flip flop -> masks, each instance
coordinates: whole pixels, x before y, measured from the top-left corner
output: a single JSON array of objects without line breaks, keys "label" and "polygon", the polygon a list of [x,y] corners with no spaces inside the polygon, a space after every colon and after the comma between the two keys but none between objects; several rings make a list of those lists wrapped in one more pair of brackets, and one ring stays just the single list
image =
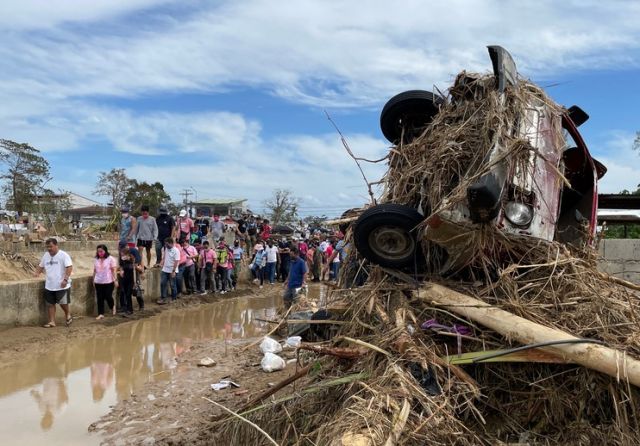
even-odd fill
[{"label": "flip flop", "polygon": [[70,326],[73,321],[73,317],[69,317],[66,321],[66,325],[69,326]]},{"label": "flip flop", "polygon": [[45,328],[51,328],[56,327],[56,325],[52,323],[48,323],[42,326]]}]

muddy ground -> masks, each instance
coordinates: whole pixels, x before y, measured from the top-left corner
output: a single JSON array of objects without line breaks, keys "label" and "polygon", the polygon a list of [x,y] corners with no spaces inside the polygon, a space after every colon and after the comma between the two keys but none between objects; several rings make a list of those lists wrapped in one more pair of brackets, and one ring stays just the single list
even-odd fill
[{"label": "muddy ground", "polygon": [[[284,370],[271,373],[263,372],[260,366],[262,355],[257,344],[261,338],[235,339],[218,339],[194,342],[176,358],[176,369],[167,375],[167,380],[151,380],[112,408],[111,412],[86,427],[94,436],[100,436],[102,444],[113,445],[136,444],[164,444],[169,445],[210,444],[214,441],[211,429],[212,418],[221,414],[221,410],[202,397],[210,398],[232,409],[237,409],[249,400],[295,372],[296,368],[293,350],[283,352],[281,356],[292,361]],[[59,326],[51,329],[37,327],[0,328],[0,370],[8,370],[12,365],[44,353],[56,350],[59,345],[78,340],[98,338],[111,335],[113,327],[150,317],[161,312],[174,312],[178,314],[187,309],[202,307],[204,311],[210,304],[222,300],[226,301],[242,296],[279,296],[282,292],[282,286],[267,286],[261,290],[256,287],[248,287],[225,295],[211,295],[186,297],[169,306],[159,306],[152,302],[148,302],[143,312],[135,312],[130,320],[119,316],[109,316],[100,322],[91,317],[78,317],[70,327]],[[212,390],[210,386],[226,376],[241,386],[218,391]],[[206,356],[217,361],[214,367],[200,367],[196,364]],[[256,345],[246,349],[252,342]]]}]

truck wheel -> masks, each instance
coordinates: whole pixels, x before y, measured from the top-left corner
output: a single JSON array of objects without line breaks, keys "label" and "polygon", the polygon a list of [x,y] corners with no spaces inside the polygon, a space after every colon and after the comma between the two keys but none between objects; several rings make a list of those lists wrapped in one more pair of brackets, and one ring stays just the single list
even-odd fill
[{"label": "truck wheel", "polygon": [[399,94],[391,98],[385,105],[382,110],[380,118],[380,124],[382,132],[389,142],[394,144],[398,144],[402,135],[404,134],[403,143],[409,143],[418,136],[431,121],[438,112],[440,104],[444,102],[443,98],[428,91],[418,90],[411,90]]},{"label": "truck wheel", "polygon": [[415,229],[425,218],[413,208],[405,205],[386,203],[368,209],[356,220],[354,228],[354,243],[360,254],[371,262],[384,267],[395,268],[404,268],[424,261],[420,245],[415,235]]}]

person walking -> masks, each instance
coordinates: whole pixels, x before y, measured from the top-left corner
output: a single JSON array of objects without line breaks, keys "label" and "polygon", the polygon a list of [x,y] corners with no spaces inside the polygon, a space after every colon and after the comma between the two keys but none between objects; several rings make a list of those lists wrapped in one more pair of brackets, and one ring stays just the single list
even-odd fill
[{"label": "person walking", "polygon": [[137,218],[137,230],[136,234],[137,240],[137,246],[140,251],[143,247],[146,251],[147,263],[147,267],[151,267],[151,249],[154,242],[158,237],[158,227],[155,218],[149,215],[149,206],[143,205],[141,208],[141,216]]},{"label": "person walking", "polygon": [[118,271],[119,279],[120,312],[125,318],[133,314],[133,307],[132,300],[136,278],[136,272],[140,272],[142,268],[142,259],[138,249],[129,247],[125,242],[120,242],[119,247],[119,267]]},{"label": "person walking", "polygon": [[234,241],[233,254],[233,261],[234,265],[233,272],[233,286],[235,290],[240,276],[241,270],[242,262],[244,258],[244,251],[239,240]]},{"label": "person walking", "polygon": [[229,254],[229,251],[224,241],[223,240],[219,242],[216,250],[217,260],[217,264],[216,273],[218,285],[218,290],[221,294],[225,294],[227,290],[227,266]]},{"label": "person walking", "polygon": [[290,245],[286,238],[282,238],[278,245],[279,250],[280,262],[280,269],[279,273],[280,281],[284,283],[287,279],[289,273],[290,263]]},{"label": "person walking", "polygon": [[254,276],[254,283],[259,283],[259,287],[262,288],[264,281],[264,268],[266,265],[267,256],[264,247],[261,243],[257,243],[254,248],[254,257],[251,266],[252,275]]},{"label": "person walking", "polygon": [[212,239],[214,243],[218,243],[225,233],[225,224],[220,219],[220,215],[214,212],[213,219],[210,223],[210,232]]},{"label": "person walking", "polygon": [[295,246],[290,248],[291,264],[288,278],[284,285],[285,289],[283,296],[283,300],[285,309],[289,309],[293,303],[297,294],[297,290],[305,286],[308,271],[306,263],[300,255],[299,249]]},{"label": "person walking", "polygon": [[265,274],[268,279],[270,284],[273,285],[275,281],[276,266],[279,259],[279,250],[274,244],[272,239],[267,240],[267,246],[265,249],[267,258],[266,261],[266,267]]},{"label": "person walking", "polygon": [[130,247],[134,248],[136,245],[137,221],[134,217],[130,215],[130,208],[127,204],[121,207],[121,218],[119,226],[119,242],[125,242]]},{"label": "person walking", "polygon": [[182,209],[179,213],[179,217],[177,221],[176,228],[176,233],[174,238],[177,240],[181,240],[185,239],[190,241],[191,235],[194,229],[194,224],[192,219],[188,215],[186,210]]},{"label": "person walking", "polygon": [[[209,248],[209,241],[205,241],[199,257],[200,275],[200,294],[205,294],[208,288],[211,292],[215,292],[216,288],[214,280],[214,272],[217,267],[217,258],[215,250]],[[207,288],[207,282],[210,287]]]},{"label": "person walking", "polygon": [[71,315],[69,306],[70,302],[71,275],[73,269],[71,257],[65,252],[59,248],[57,240],[53,238],[46,239],[45,246],[47,251],[43,256],[34,274],[36,278],[43,272],[45,272],[45,288],[44,297],[47,304],[47,308],[48,322],[43,326],[46,328],[51,328],[56,326],[55,320],[56,308],[56,304],[60,305],[65,315],[66,326],[68,326],[72,323],[73,319]]},{"label": "person walking", "polygon": [[161,268],[161,298],[156,302],[161,305],[169,303],[168,296],[168,288],[171,287],[171,301],[175,301],[177,297],[176,275],[178,271],[180,259],[180,252],[174,245],[174,239],[168,236],[164,241],[165,245],[162,251]]},{"label": "person walking", "polygon": [[209,223],[208,219],[204,216],[202,211],[197,211],[197,217],[194,223],[197,236],[197,238],[201,240],[201,242],[208,240],[209,227]]},{"label": "person walking", "polygon": [[117,277],[118,265],[116,259],[110,255],[106,245],[101,244],[96,247],[96,255],[94,260],[93,279],[96,295],[98,314],[95,320],[100,320],[104,318],[105,308],[105,301],[115,316],[116,306],[113,297],[113,291],[118,285]]},{"label": "person walking", "polygon": [[168,213],[166,206],[160,206],[158,215],[156,218],[156,224],[158,229],[157,236],[155,240],[156,260],[156,266],[159,267],[161,263],[163,247],[164,248],[166,239],[172,237],[173,232],[176,225],[175,220]]},{"label": "person walking", "polygon": [[198,254],[196,248],[193,246],[189,245],[188,241],[184,240],[182,244],[182,247],[186,257],[185,268],[183,274],[184,280],[186,287],[187,294],[192,294],[196,292],[195,279],[195,262]]}]

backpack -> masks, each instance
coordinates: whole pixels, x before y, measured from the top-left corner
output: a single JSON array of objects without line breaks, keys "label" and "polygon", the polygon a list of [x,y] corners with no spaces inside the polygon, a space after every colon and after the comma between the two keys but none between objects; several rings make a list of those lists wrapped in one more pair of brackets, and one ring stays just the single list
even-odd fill
[{"label": "backpack", "polygon": [[228,254],[228,250],[225,248],[221,248],[223,249],[216,249],[218,261],[220,265],[225,265],[227,261]]}]

